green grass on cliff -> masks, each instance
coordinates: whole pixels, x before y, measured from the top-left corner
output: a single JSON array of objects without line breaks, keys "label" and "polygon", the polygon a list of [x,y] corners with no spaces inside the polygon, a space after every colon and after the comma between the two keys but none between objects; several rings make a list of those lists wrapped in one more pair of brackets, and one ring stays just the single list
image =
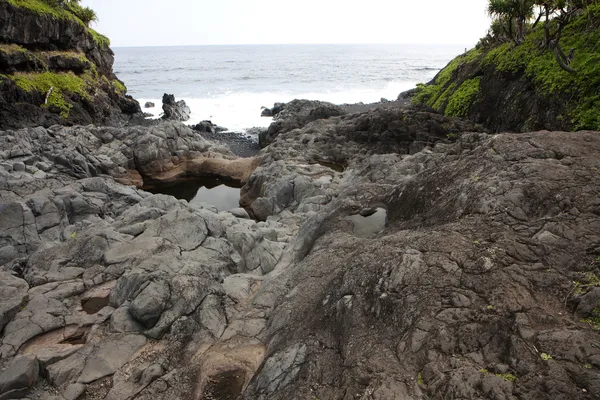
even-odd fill
[{"label": "green grass on cliff", "polygon": [[127,89],[125,85],[118,80],[116,79],[112,81],[115,91],[116,91],[121,94],[125,94],[127,91]]},{"label": "green grass on cliff", "polygon": [[88,27],[83,21],[78,18],[72,13],[60,7],[54,7],[40,0],[5,0],[10,4],[20,8],[24,8],[37,13],[49,15],[57,19],[64,19],[73,21],[83,26],[88,34],[89,34],[97,45],[101,47],[108,47],[110,44],[110,40],[105,36]]},{"label": "green grass on cliff", "polygon": [[[504,43],[491,48],[476,48],[454,59],[439,73],[432,85],[418,85],[412,102],[426,104],[450,116],[467,116],[469,107],[480,98],[475,95],[475,82],[465,85],[476,76],[466,77],[468,81],[456,81],[462,67],[472,64],[478,64],[471,71],[484,71],[489,74],[490,69],[503,73],[524,74],[532,83],[537,96],[558,96],[565,101],[565,113],[573,130],[587,129],[600,130],[600,3],[590,6],[580,15],[565,27],[561,41],[561,46],[565,52],[574,49],[574,58],[571,65],[577,72],[572,74],[560,68],[552,50],[544,48],[544,31],[541,25],[535,30],[527,35],[525,41],[518,45],[511,43]],[[478,95],[485,96],[485,92]]]},{"label": "green grass on cliff", "polygon": [[78,95],[82,98],[90,98],[89,89],[95,85],[96,79],[91,72],[79,76],[72,73],[61,73],[46,72],[42,73],[19,73],[8,76],[20,88],[28,92],[36,91],[43,94],[49,93],[52,87],[52,91],[48,99],[47,103],[41,106],[47,108],[54,107],[58,110],[61,117],[67,118],[73,105],[69,102],[65,96],[67,94],[74,94]]},{"label": "green grass on cliff", "polygon": [[461,55],[452,60],[447,66],[438,73],[431,85],[418,84],[415,94],[412,101],[416,103],[426,104],[437,110],[442,109],[447,103],[450,97],[457,88],[455,83],[452,81],[458,69],[462,66],[469,63],[475,62],[481,59],[482,54],[479,49],[473,49]]},{"label": "green grass on cliff", "polygon": [[480,83],[481,77],[475,77],[475,78],[464,81],[457,90],[456,90],[449,96],[446,110],[446,114],[450,116],[467,117],[470,105],[475,101],[480,92]]},{"label": "green grass on cliff", "polygon": [[0,43],[0,52],[2,52],[6,54],[23,53],[27,52],[27,50],[21,46],[14,44],[4,44]]}]

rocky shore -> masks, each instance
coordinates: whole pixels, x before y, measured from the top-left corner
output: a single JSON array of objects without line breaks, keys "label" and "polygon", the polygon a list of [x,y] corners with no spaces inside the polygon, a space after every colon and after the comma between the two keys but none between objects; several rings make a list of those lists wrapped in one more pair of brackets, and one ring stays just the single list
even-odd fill
[{"label": "rocky shore", "polygon": [[[109,41],[57,6],[31,1],[0,2],[0,399],[96,400],[223,400],[246,399],[476,400],[600,399],[600,133],[589,131],[572,133],[553,131],[490,134],[500,125],[486,126],[433,111],[433,97],[412,106],[408,101],[440,93],[444,112],[453,102],[440,78],[391,102],[342,105],[300,99],[262,111],[275,120],[255,144],[206,120],[190,128],[182,123],[191,113],[185,103],[165,94],[163,120],[145,121],[140,108],[113,73]],[[190,202],[156,191],[204,179],[232,183],[239,207],[230,208],[195,197]],[[462,66],[460,57],[449,77],[480,72]]]},{"label": "rocky shore", "polygon": [[[152,127],[43,127],[0,131],[0,299],[0,394],[1,398],[106,399],[353,399],[541,399],[588,399],[600,392],[600,354],[596,308],[600,299],[600,210],[598,181],[600,136],[593,132],[546,132],[488,135],[478,125],[411,107],[382,107],[364,112],[302,120],[323,104],[307,102],[273,127],[271,142],[253,158],[241,158],[178,122],[164,122]],[[195,204],[142,190],[148,182],[166,182],[202,174],[244,181],[239,209],[218,213],[210,204]]]}]

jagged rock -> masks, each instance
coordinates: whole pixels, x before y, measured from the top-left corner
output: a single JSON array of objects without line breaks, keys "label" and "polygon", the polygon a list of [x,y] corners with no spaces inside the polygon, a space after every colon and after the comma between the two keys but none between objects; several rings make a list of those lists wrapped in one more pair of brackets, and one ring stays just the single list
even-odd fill
[{"label": "jagged rock", "polygon": [[202,133],[211,133],[213,134],[217,132],[217,125],[214,124],[210,121],[201,121],[201,122],[195,125],[191,126],[191,129]]},{"label": "jagged rock", "polygon": [[144,104],[144,108],[151,108],[155,107],[155,103],[151,102],[147,102]]},{"label": "jagged rock", "polygon": [[35,357],[25,356],[16,358],[11,362],[10,362],[0,374],[0,396],[5,399],[13,399],[25,397],[29,391],[37,381],[39,373],[39,366],[38,361]]},{"label": "jagged rock", "polygon": [[4,328],[16,315],[20,310],[20,308],[28,301],[28,295],[29,285],[23,280],[13,276],[5,272],[0,272],[0,333]]},{"label": "jagged rock", "polygon": [[271,109],[264,107],[263,108],[261,114],[262,117],[277,117],[279,113],[285,109],[286,107],[286,103],[275,103],[273,107]]},{"label": "jagged rock", "polygon": [[165,93],[162,100],[163,104],[162,107],[164,114],[162,118],[168,120],[183,121],[187,121],[190,117],[191,112],[189,108],[186,104],[184,100],[176,101],[174,95],[170,95]]},{"label": "jagged rock", "polygon": [[300,128],[310,122],[320,119],[324,119],[345,114],[344,109],[331,103],[319,101],[301,100],[296,99],[286,104],[276,103],[274,108],[271,110],[271,114],[275,117],[275,121],[270,125],[265,135],[259,135],[259,143],[261,147],[265,147],[271,143],[278,134]]}]

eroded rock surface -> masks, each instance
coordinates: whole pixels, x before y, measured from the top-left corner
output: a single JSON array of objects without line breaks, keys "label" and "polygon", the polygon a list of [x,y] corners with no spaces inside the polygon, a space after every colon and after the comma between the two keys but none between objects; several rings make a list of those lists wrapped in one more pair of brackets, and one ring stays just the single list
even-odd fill
[{"label": "eroded rock surface", "polygon": [[[0,249],[2,267],[0,369],[24,356],[35,359],[41,370],[36,384],[20,388],[31,395],[115,399],[354,399],[588,399],[600,393],[600,338],[596,329],[600,266],[599,133],[546,132],[488,135],[474,125],[416,109],[381,108],[369,112],[316,120],[277,135],[272,144],[259,153],[255,168],[242,192],[242,208],[223,213],[117,183],[123,176],[112,173],[132,161],[138,171],[153,171],[172,157],[172,143],[202,142],[179,125],[165,125],[159,130],[132,128],[119,140],[106,128],[58,128],[0,133],[3,138]],[[356,223],[376,216],[378,229],[357,230]],[[62,150],[71,163],[63,163],[50,143],[64,143]],[[203,154],[198,146],[180,153],[182,158]],[[106,160],[105,170],[95,166],[93,159]],[[216,152],[216,145],[206,142],[201,148]],[[221,159],[236,159],[221,148]],[[90,164],[103,173],[88,174]]]}]

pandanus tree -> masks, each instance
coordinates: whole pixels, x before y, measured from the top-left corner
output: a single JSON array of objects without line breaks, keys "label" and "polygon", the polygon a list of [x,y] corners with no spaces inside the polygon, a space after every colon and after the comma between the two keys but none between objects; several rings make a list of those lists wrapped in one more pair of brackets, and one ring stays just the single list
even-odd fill
[{"label": "pandanus tree", "polygon": [[512,41],[518,45],[524,41],[527,31],[535,29],[540,21],[544,18],[545,41],[543,47],[552,49],[561,68],[571,73],[576,73],[570,65],[574,55],[572,51],[566,56],[560,45],[560,39],[564,28],[578,11],[600,0],[489,0],[487,10],[493,20],[489,35],[499,41]]},{"label": "pandanus tree", "polygon": [[488,7],[488,14],[494,19],[494,23],[501,28],[509,40],[513,40],[517,44],[521,43],[524,39],[528,22],[533,18],[534,14],[533,9],[536,2],[532,0],[489,0]]}]

